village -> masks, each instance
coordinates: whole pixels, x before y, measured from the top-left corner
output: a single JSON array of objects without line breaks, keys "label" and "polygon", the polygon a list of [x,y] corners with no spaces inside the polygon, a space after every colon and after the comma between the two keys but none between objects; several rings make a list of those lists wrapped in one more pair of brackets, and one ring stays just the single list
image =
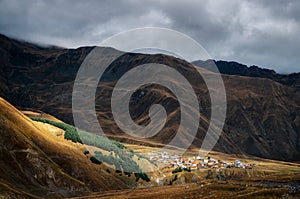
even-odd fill
[{"label": "village", "polygon": [[199,170],[205,168],[234,168],[251,169],[256,165],[255,163],[243,162],[239,161],[241,160],[236,160],[232,162],[228,162],[216,159],[213,158],[209,156],[205,157],[198,156],[190,157],[185,157],[179,156],[175,154],[170,155],[168,152],[149,152],[148,155],[149,160],[160,163],[167,167],[171,167],[175,168],[180,167],[183,169],[189,169],[193,171]]}]

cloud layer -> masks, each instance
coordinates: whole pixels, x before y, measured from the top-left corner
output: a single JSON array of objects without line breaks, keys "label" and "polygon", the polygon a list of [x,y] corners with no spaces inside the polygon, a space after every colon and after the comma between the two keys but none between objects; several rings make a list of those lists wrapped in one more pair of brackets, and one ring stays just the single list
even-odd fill
[{"label": "cloud layer", "polygon": [[152,1],[125,0],[117,1],[77,1],[72,0],[62,1],[50,1],[28,0],[24,1],[12,0],[0,0],[0,33],[19,38],[40,43],[51,44],[67,47],[75,47],[98,44],[104,39],[114,34],[134,28],[149,26],[154,26],[174,29],[190,36],[200,43],[214,59],[232,60],[241,62],[249,65],[253,64],[272,69],[282,73],[299,72],[300,55],[300,1],[292,0],[275,0],[270,2],[266,0],[242,1],[229,0],[207,1],[192,0],[184,1],[174,0]]}]

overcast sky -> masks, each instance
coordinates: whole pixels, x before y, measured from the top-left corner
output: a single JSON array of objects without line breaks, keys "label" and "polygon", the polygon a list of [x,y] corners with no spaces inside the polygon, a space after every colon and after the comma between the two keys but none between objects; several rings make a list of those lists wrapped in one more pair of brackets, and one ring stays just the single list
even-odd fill
[{"label": "overcast sky", "polygon": [[75,47],[98,44],[104,39],[114,34],[134,28],[150,26],[170,28],[181,32],[193,38],[205,48],[213,59],[232,60],[249,65],[257,65],[262,67],[274,69],[281,73],[300,72],[300,1],[296,0],[258,0],[246,1],[224,0],[203,1],[199,0],[189,1],[166,0],[160,1],[144,1],[138,0],[116,1],[112,0],[94,1],[77,1],[71,0],[67,1],[27,0],[0,0],[0,33],[30,41],[67,47]]}]

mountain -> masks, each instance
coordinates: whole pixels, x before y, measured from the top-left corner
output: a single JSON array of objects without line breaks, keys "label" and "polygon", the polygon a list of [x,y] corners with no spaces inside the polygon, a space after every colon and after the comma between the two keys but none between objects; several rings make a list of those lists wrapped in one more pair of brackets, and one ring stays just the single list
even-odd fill
[{"label": "mountain", "polygon": [[[220,73],[224,74],[233,75],[252,77],[266,78],[280,83],[287,86],[295,88],[296,88],[298,92],[300,89],[300,72],[298,73],[286,74],[280,74],[276,73],[276,71],[269,69],[261,68],[257,66],[254,65],[249,67],[243,64],[237,62],[231,61],[226,61],[218,60],[220,61],[211,60],[204,62],[206,61],[197,60],[199,61],[194,61],[193,64],[197,65],[201,65],[202,67],[207,66],[209,66],[208,62],[213,61],[217,67]],[[206,68],[209,69],[209,67]]]},{"label": "mountain", "polygon": [[[112,168],[101,165],[92,164],[84,150],[89,149],[92,154],[93,146],[87,146],[64,139],[62,135],[67,133],[53,124],[40,122],[46,120],[57,122],[62,122],[51,115],[42,112],[20,111],[2,98],[0,100],[0,198],[7,198],[86,198],[138,198],[142,196],[147,198],[168,197],[176,198],[189,197],[198,197],[202,195],[225,196],[231,195],[228,198],[243,196],[249,198],[259,198],[280,197],[288,192],[296,197],[300,194],[293,191],[300,179],[299,164],[294,163],[270,160],[246,156],[237,156],[211,151],[210,156],[228,162],[240,157],[244,161],[255,161],[256,167],[251,169],[224,168],[221,176],[226,183],[215,183],[211,178],[206,179],[207,172],[211,172],[211,168],[204,168],[200,171],[172,173],[174,167],[167,167],[160,171],[151,172],[151,182],[146,183],[140,180],[137,184],[133,176],[128,176],[124,173],[115,173]],[[150,147],[136,145],[128,145],[145,154],[157,149]],[[166,186],[157,186],[157,179]],[[252,185],[245,187],[245,183]],[[36,118],[32,120],[27,116]],[[216,174],[212,178],[217,178]],[[169,186],[171,181],[173,185]]]},{"label": "mountain", "polygon": [[[298,74],[280,75],[268,70],[250,67],[245,67],[238,64],[225,64],[229,62],[216,62],[221,72],[228,73],[222,75],[226,89],[228,106],[225,125],[220,138],[214,150],[230,153],[245,154],[280,160],[300,161],[300,105],[298,88],[299,84]],[[19,41],[0,35],[0,95],[19,108],[31,110],[41,110],[72,124],[72,96],[73,84],[78,70],[82,62],[93,47],[83,47],[76,49],[48,48]],[[130,103],[130,110],[132,118],[139,124],[147,124],[149,120],[148,112],[151,105],[157,103],[164,106],[168,115],[166,124],[160,132],[153,137],[145,139],[138,139],[122,132],[115,123],[110,108],[110,97],[117,80],[126,72],[138,65],[149,63],[159,63],[169,65],[184,75],[190,82],[200,102],[201,119],[197,135],[191,147],[200,147],[210,120],[211,105],[207,88],[201,76],[196,73],[191,64],[185,61],[171,56],[159,54],[153,55],[130,53],[126,53],[111,64],[105,73],[96,93],[96,109],[99,121],[105,133],[109,136],[123,142],[154,146],[161,146],[167,143],[174,137],[179,125],[180,111],[176,96],[166,88],[158,85],[146,85],[138,90],[132,97]],[[119,51],[111,48],[101,48],[105,54],[112,54]],[[142,89],[145,94],[141,99],[138,94]],[[195,64],[205,68],[204,62]],[[190,136],[186,130],[184,136]]]},{"label": "mountain", "polygon": [[[68,197],[88,193],[92,191],[99,191],[129,188],[131,186],[135,186],[135,180],[124,176],[120,176],[115,172],[108,173],[106,165],[97,165],[92,163],[83,152],[85,148],[82,144],[72,142],[64,139],[56,133],[62,131],[53,126],[38,122],[34,122],[2,98],[0,98],[0,187],[1,193],[0,197],[25,198],[55,198]],[[42,114],[41,116],[54,119],[48,115]],[[25,113],[35,115],[40,115],[37,113]]]}]

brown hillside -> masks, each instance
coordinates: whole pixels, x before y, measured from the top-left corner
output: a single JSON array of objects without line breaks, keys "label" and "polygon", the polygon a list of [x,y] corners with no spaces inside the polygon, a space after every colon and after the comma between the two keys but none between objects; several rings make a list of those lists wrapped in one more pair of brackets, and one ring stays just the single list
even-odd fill
[{"label": "brown hillside", "polygon": [[99,191],[126,188],[130,185],[130,181],[117,176],[114,174],[108,174],[102,166],[92,164],[88,158],[83,153],[83,147],[79,144],[75,144],[51,133],[40,123],[31,121],[30,119],[7,102],[2,98],[0,98],[0,184],[1,196],[22,196],[23,198],[42,197],[52,197],[56,198],[81,194],[92,191]]},{"label": "brown hillside", "polygon": [[[224,82],[227,93],[228,108],[226,120],[222,135],[214,149],[220,151],[228,153],[244,153],[262,157],[283,160],[300,161],[300,93],[296,90],[294,85],[284,84],[268,79],[257,77],[246,77],[231,75],[223,75]],[[93,48],[87,47],[75,49],[62,49],[42,48],[28,43],[24,43],[1,36],[0,41],[0,95],[14,104],[19,108],[26,109],[40,110],[63,120],[68,123],[73,123],[72,110],[72,98],[73,84],[79,67],[85,57]],[[150,105],[157,103],[162,104],[168,112],[168,122],[159,134],[150,139],[138,139],[126,135],[117,127],[111,115],[110,104],[111,91],[117,80],[125,72],[138,65],[149,63],[156,63],[165,64],[174,68],[185,76],[190,82],[198,96],[200,103],[200,112],[202,116],[198,132],[192,147],[200,147],[210,120],[210,101],[207,89],[201,78],[186,61],[168,55],[151,55],[127,53],[110,65],[101,81],[96,96],[96,108],[99,120],[105,132],[110,136],[125,142],[152,145],[161,145],[169,142],[178,128],[180,115],[177,100],[168,90],[157,85],[144,88],[146,95],[139,100],[138,95],[133,95],[130,108],[132,118],[138,123],[146,125],[149,121],[148,112]],[[105,54],[112,54],[118,52],[110,48],[103,48]],[[286,75],[285,79],[290,77]]]}]

